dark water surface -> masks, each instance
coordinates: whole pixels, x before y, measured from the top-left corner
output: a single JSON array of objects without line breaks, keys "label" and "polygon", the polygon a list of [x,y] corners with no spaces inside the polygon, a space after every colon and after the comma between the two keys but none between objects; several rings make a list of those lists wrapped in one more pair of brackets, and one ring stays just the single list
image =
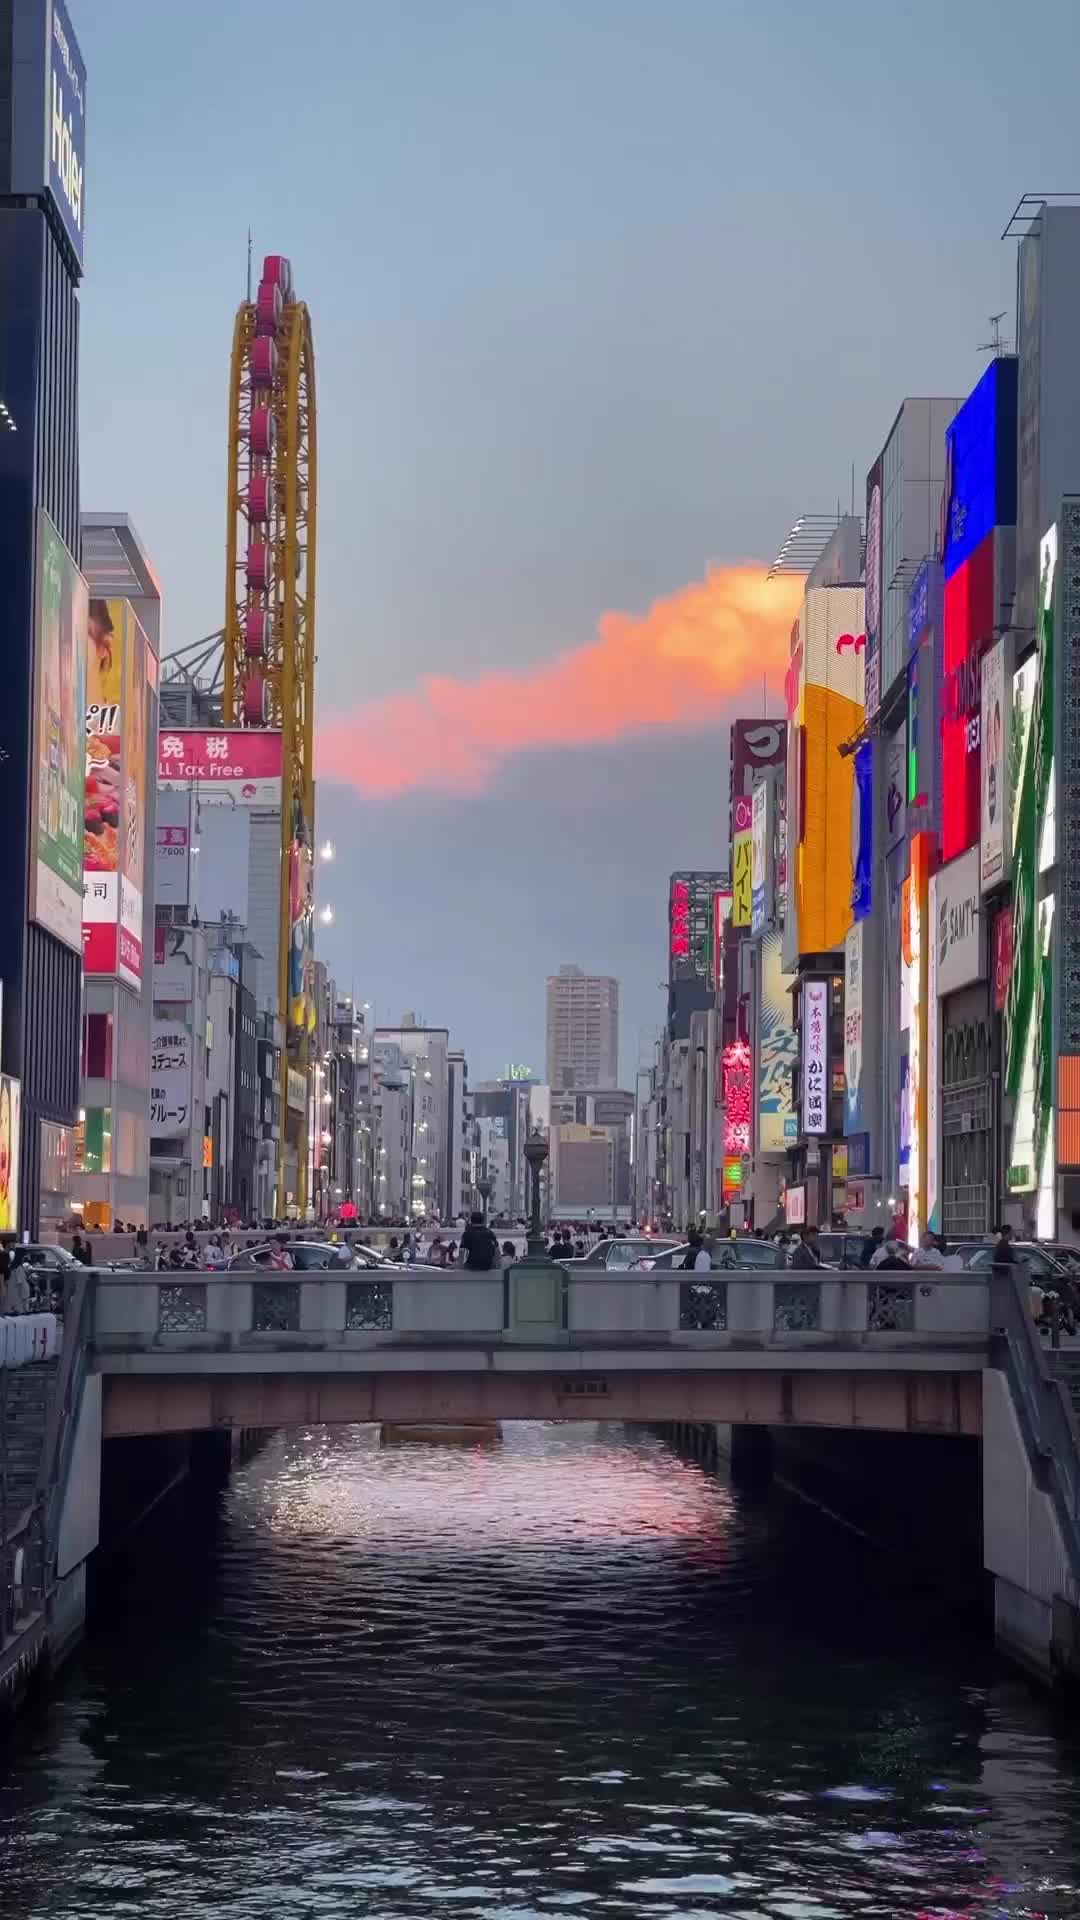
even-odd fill
[{"label": "dark water surface", "polygon": [[904,1586],[902,1568],[782,1494],[751,1500],[635,1429],[522,1425],[490,1448],[381,1447],[369,1428],[282,1435],[235,1475],[218,1516],[171,1511],[152,1536],[156,1561],[114,1595],[65,1686],[0,1756],[0,1912],[36,1916],[221,1916],[239,1920],[372,1916],[379,1920],[551,1920],[551,1916],[823,1920],[835,1916],[1080,1916],[1080,1749],[1048,1706],[1001,1670],[974,1631],[940,1625],[940,1597]]}]

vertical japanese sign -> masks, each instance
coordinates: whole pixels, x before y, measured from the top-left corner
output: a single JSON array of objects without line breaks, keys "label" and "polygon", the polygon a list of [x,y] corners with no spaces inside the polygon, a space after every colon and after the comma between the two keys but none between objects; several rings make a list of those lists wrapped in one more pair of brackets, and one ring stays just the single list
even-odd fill
[{"label": "vertical japanese sign", "polygon": [[753,864],[752,841],[752,800],[748,797],[739,797],[734,802],[732,812],[733,827],[732,842],[732,882],[733,894],[731,916],[731,926],[749,928],[752,920],[752,876]]},{"label": "vertical japanese sign", "polygon": [[844,1057],[845,1081],[845,1131],[848,1135],[865,1132],[862,1078],[863,1042],[863,923],[857,920],[848,931],[845,942]]},{"label": "vertical japanese sign", "polygon": [[175,1022],[156,1027],[151,1037],[150,1083],[149,1093],[151,1134],[161,1138],[180,1138],[186,1136],[191,1127],[193,1039],[186,1028]]},{"label": "vertical japanese sign", "polygon": [[83,886],[82,823],[84,796],[84,732],[87,584],[48,516],[39,511],[37,533],[36,634],[33,701],[33,759],[36,806],[36,843],[31,864],[30,917],[66,944],[81,952]]},{"label": "vertical japanese sign", "polygon": [[829,1054],[828,1041],[829,1019],[829,981],[810,977],[804,983],[802,993],[802,1028],[803,1132],[808,1135],[825,1135],[829,1129]]},{"label": "vertical japanese sign", "polygon": [[1005,668],[1005,640],[996,642],[983,657],[981,675],[981,798],[980,821],[980,879],[983,892],[995,887],[1008,877],[1010,851],[1007,824],[1009,796],[1006,774],[1009,724],[1008,691]]},{"label": "vertical japanese sign", "polygon": [[724,1111],[723,1136],[723,1152],[728,1155],[749,1153],[751,1147],[752,1091],[751,1081],[752,1057],[750,1048],[745,1041],[731,1042],[722,1052],[722,1084]]}]

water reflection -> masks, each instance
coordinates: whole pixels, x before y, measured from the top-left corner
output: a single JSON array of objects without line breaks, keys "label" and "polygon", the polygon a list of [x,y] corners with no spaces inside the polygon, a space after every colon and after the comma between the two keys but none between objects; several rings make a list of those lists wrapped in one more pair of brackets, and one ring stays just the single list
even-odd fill
[{"label": "water reflection", "polygon": [[555,1915],[824,1919],[828,1916],[1075,1915],[1080,1911],[1080,1825],[1075,1758],[1043,1704],[1003,1676],[969,1634],[936,1627],[925,1596],[901,1589],[899,1565],[784,1500],[750,1501],[634,1429],[511,1426],[501,1447],[383,1446],[368,1428],[281,1436],[233,1479],[217,1526],[201,1536],[172,1516],[156,1531],[157,1583],[144,1574],[113,1595],[83,1664],[40,1722],[21,1729],[0,1794],[0,1883],[13,1913],[55,1916],[373,1916],[386,1920],[441,1913],[526,1920]]}]

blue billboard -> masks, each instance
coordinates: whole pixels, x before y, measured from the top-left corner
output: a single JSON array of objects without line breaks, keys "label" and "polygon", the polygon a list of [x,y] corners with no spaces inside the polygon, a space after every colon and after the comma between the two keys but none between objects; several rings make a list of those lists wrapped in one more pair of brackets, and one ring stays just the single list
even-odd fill
[{"label": "blue billboard", "polygon": [[947,507],[944,550],[945,579],[950,579],[995,527],[1015,526],[1017,495],[1017,360],[1004,356],[993,361],[946,431],[947,457]]},{"label": "blue billboard", "polygon": [[84,261],[86,85],[85,64],[63,0],[13,0],[13,130],[10,191],[15,194],[47,199],[54,209],[80,272]]}]

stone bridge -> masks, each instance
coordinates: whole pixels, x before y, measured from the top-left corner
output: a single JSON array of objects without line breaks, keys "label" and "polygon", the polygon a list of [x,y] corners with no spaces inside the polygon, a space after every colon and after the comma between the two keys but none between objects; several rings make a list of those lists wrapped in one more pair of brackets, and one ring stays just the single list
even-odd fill
[{"label": "stone bridge", "polygon": [[651,1422],[699,1421],[981,1435],[982,1373],[989,1355],[989,1283],[967,1275],[914,1274],[910,1280],[827,1272],[794,1276],[581,1273],[525,1264],[489,1274],[407,1269],[370,1275],[98,1274],[95,1291],[91,1364],[103,1378],[104,1437],[358,1421],[416,1422],[597,1418]]}]

